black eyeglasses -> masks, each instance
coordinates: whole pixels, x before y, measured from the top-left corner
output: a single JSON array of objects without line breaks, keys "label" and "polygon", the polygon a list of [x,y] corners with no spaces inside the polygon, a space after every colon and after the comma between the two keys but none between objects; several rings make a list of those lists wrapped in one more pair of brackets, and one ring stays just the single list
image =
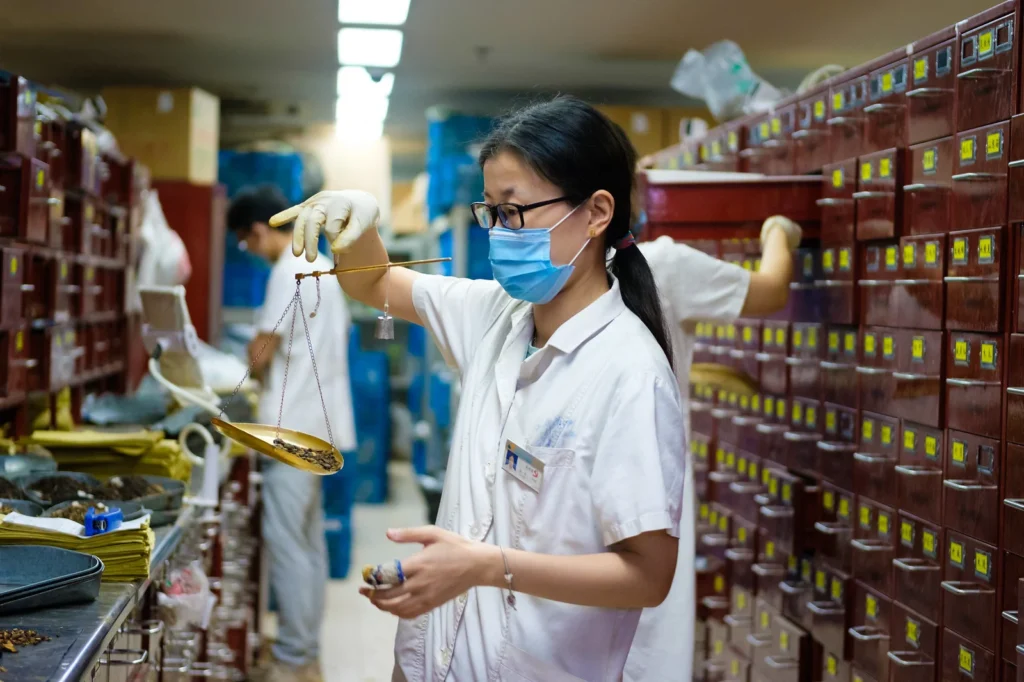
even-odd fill
[{"label": "black eyeglasses", "polygon": [[523,214],[530,210],[570,200],[567,196],[557,198],[526,205],[510,203],[501,203],[493,206],[484,202],[476,202],[471,204],[472,211],[479,225],[485,229],[489,229],[499,224],[508,229],[516,230],[524,227],[524,221]]}]

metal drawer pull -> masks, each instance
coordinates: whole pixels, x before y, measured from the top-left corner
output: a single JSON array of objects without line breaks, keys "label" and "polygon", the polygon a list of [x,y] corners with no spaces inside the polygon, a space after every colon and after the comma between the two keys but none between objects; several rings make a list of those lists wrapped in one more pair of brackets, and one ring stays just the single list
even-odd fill
[{"label": "metal drawer pull", "polygon": [[884,280],[870,279],[868,280],[858,280],[858,284],[862,287],[870,287],[891,286],[894,282],[891,280]]},{"label": "metal drawer pull", "polygon": [[849,205],[853,203],[853,199],[845,198],[821,198],[816,200],[816,205],[820,207],[832,207]]},{"label": "metal drawer pull", "polygon": [[736,426],[744,427],[753,425],[761,423],[761,419],[757,417],[743,416],[736,416],[732,418],[732,423]]},{"label": "metal drawer pull", "polygon": [[905,109],[904,105],[885,103],[880,103],[876,104],[870,105],[863,109],[863,112],[870,114],[885,111],[895,111]]},{"label": "metal drawer pull", "polygon": [[819,616],[837,616],[845,614],[845,609],[835,605],[831,602],[810,602],[806,604],[806,609],[813,614]]},{"label": "metal drawer pull", "polygon": [[[925,572],[938,571],[939,567],[935,565],[924,563],[924,561],[919,559],[893,559],[893,565],[897,568],[905,572]],[[919,563],[910,563],[912,562],[921,562]]]},{"label": "metal drawer pull", "polygon": [[994,485],[987,485],[971,481],[967,481],[947,479],[943,483],[945,487],[960,491],[989,491],[998,490],[998,486]]},{"label": "metal drawer pull", "polygon": [[771,498],[766,494],[762,493],[754,496],[754,502],[760,506],[765,506],[771,504]]},{"label": "metal drawer pull", "polygon": [[856,626],[848,629],[848,632],[851,636],[860,641],[888,641],[891,637],[880,630],[869,626]]},{"label": "metal drawer pull", "polygon": [[723,617],[723,622],[730,627],[740,627],[752,625],[752,619],[748,618],[742,618],[735,616],[732,614],[728,614]]},{"label": "metal drawer pull", "polygon": [[777,149],[788,145],[788,141],[784,140],[773,139],[769,139],[762,143],[762,148]]},{"label": "metal drawer pull", "polygon": [[[768,362],[772,360],[774,356],[768,353],[764,352],[759,352],[755,354],[756,361],[761,362]],[[779,356],[781,360],[783,356]]]},{"label": "metal drawer pull", "polygon": [[779,660],[772,656],[766,656],[763,661],[770,667],[776,670],[786,670],[793,669],[798,667],[798,661],[791,659],[785,659]]},{"label": "metal drawer pull", "polygon": [[922,466],[904,465],[899,465],[895,467],[895,471],[902,474],[912,476],[942,476],[942,470],[927,468]]},{"label": "metal drawer pull", "polygon": [[[100,664],[110,666],[136,666],[141,665],[147,662],[149,658],[149,651],[145,649],[112,649],[108,651],[108,656],[100,659]],[[109,658],[116,655],[121,656],[138,656],[133,660],[115,659]]]},{"label": "metal drawer pull", "polygon": [[966,596],[980,594],[994,594],[995,590],[983,585],[980,585],[976,583],[956,581],[945,581],[940,584],[946,591],[958,596]]},{"label": "metal drawer pull", "polygon": [[921,183],[916,183],[903,186],[904,192],[933,191],[945,190],[949,189],[949,185]]},{"label": "metal drawer pull", "polygon": [[943,284],[941,279],[900,279],[894,280],[894,284],[902,286],[928,285],[930,284],[939,285]]},{"label": "metal drawer pull", "polygon": [[946,380],[947,384],[951,384],[955,386],[966,387],[1002,386],[1000,381],[987,381],[968,379],[963,379],[947,378]]},{"label": "metal drawer pull", "polygon": [[989,275],[987,276],[948,276],[944,277],[944,281],[949,282],[1000,282],[1000,275]]},{"label": "metal drawer pull", "polygon": [[705,597],[702,601],[703,605],[710,610],[717,610],[727,608],[729,607],[729,600],[722,597]]},{"label": "metal drawer pull", "polygon": [[753,634],[748,634],[746,637],[746,641],[748,645],[754,648],[759,648],[765,646],[770,643],[771,639],[770,637],[758,637]]},{"label": "metal drawer pull", "polygon": [[735,410],[730,410],[722,408],[712,408],[711,413],[712,417],[716,419],[723,419],[730,418],[736,415]]},{"label": "metal drawer pull", "polygon": [[978,67],[958,74],[957,79],[974,80],[989,78],[996,78],[1011,73],[1009,69],[992,68]]},{"label": "metal drawer pull", "polygon": [[702,538],[702,544],[711,547],[719,547],[728,545],[730,541],[727,536],[719,534],[712,535],[704,535]]},{"label": "metal drawer pull", "polygon": [[746,352],[741,350],[737,350],[733,349],[734,350],[729,350],[728,355],[733,358],[738,359],[742,359],[746,356]]},{"label": "metal drawer pull", "polygon": [[1008,163],[1008,168],[1017,168],[1024,167],[1024,159],[1019,160],[1015,160]]},{"label": "metal drawer pull", "polygon": [[813,136],[817,136],[826,135],[825,131],[818,129],[801,129],[793,132],[791,137],[795,140],[798,140]]},{"label": "metal drawer pull", "polygon": [[819,364],[821,368],[826,370],[833,371],[855,369],[855,366],[851,364],[841,363],[837,363],[829,361],[823,361]]},{"label": "metal drawer pull", "polygon": [[58,198],[51,197],[47,199],[48,205],[53,206],[58,206],[63,204],[62,200]]},{"label": "metal drawer pull", "polygon": [[39,364],[37,359],[27,359],[25,360],[20,360],[12,362],[13,365],[28,368],[26,369],[31,369],[35,368]]},{"label": "metal drawer pull", "polygon": [[810,358],[787,357],[785,360],[786,364],[790,366],[816,365],[820,365],[820,361]]},{"label": "metal drawer pull", "polygon": [[1014,610],[1008,610],[1002,612],[1002,618],[1010,622],[1016,626],[1019,622],[1018,611]]},{"label": "metal drawer pull", "polygon": [[726,550],[725,555],[727,559],[737,562],[742,562],[751,561],[753,558],[753,551],[748,549],[734,549],[733,548]]},{"label": "metal drawer pull", "polygon": [[769,518],[775,519],[776,518],[790,518],[794,516],[794,510],[788,507],[762,506],[760,509],[761,514]]},{"label": "metal drawer pull", "polygon": [[828,452],[836,453],[843,452],[851,453],[856,450],[856,446],[849,443],[842,443],[823,441],[818,441],[817,447]]},{"label": "metal drawer pull", "polygon": [[934,662],[929,660],[910,660],[902,658],[899,654],[915,654],[918,652],[897,652],[889,651],[887,654],[888,658],[897,665],[901,667],[930,667],[934,665]]},{"label": "metal drawer pull", "polygon": [[[777,577],[785,574],[785,570],[780,565],[770,564],[763,564],[757,563],[752,566],[752,571],[759,577]],[[782,581],[779,585],[780,589],[785,592],[787,589],[782,586],[789,584]],[[801,588],[801,590],[807,589],[809,588]]]},{"label": "metal drawer pull", "polygon": [[895,192],[875,191],[858,191],[852,195],[855,200],[875,198],[889,198],[894,196]]},{"label": "metal drawer pull", "polygon": [[817,441],[823,437],[822,434],[786,431],[783,436],[786,441],[795,443]]},{"label": "metal drawer pull", "polygon": [[886,369],[882,368],[878,368],[862,366],[856,366],[856,373],[861,374],[875,376],[885,374],[892,374],[891,370]]},{"label": "metal drawer pull", "polygon": [[776,424],[760,424],[756,426],[756,430],[759,434],[766,435],[773,435],[787,430],[787,426]]},{"label": "metal drawer pull", "polygon": [[807,291],[812,290],[816,288],[816,286],[813,282],[809,283],[792,282],[788,285],[790,290],[801,291]]},{"label": "metal drawer pull", "polygon": [[729,484],[729,488],[731,492],[742,495],[745,495],[753,493],[758,490],[760,490],[762,486],[760,484],[747,482],[734,482]]},{"label": "metal drawer pull", "polygon": [[1012,387],[1007,387],[1007,393],[1013,395],[1020,396],[1024,396],[1024,388]]},{"label": "metal drawer pull", "polygon": [[21,291],[27,293],[34,292],[36,288],[34,284],[22,284],[20,288]]},{"label": "metal drawer pull", "polygon": [[894,458],[879,454],[859,452],[855,452],[853,456],[855,460],[864,463],[877,463],[890,461],[894,461]]},{"label": "metal drawer pull", "polygon": [[898,380],[903,381],[915,381],[934,380],[938,381],[942,377],[934,375],[917,374],[897,372],[893,372],[893,377]]},{"label": "metal drawer pull", "polygon": [[865,541],[857,539],[855,539],[851,541],[851,546],[858,551],[873,553],[887,551],[892,551],[892,545],[876,544],[871,544]]},{"label": "metal drawer pull", "polygon": [[839,116],[827,120],[826,122],[828,126],[854,126],[860,123],[860,118],[858,117]]},{"label": "metal drawer pull", "polygon": [[952,95],[954,89],[948,88],[925,87],[923,88],[918,88],[908,91],[905,96],[913,98],[928,97],[936,97],[948,95]]},{"label": "metal drawer pull", "polygon": [[851,280],[815,280],[815,285],[819,287],[830,288],[834,288],[848,286],[853,286],[854,282]]},{"label": "metal drawer pull", "polygon": [[1024,512],[1024,499],[1012,499],[1008,498],[1004,500],[1004,505],[1011,508],[1015,510]]},{"label": "metal drawer pull", "polygon": [[767,153],[768,150],[765,148],[746,148],[737,153],[742,158],[749,158],[754,156],[758,156],[762,154]]},{"label": "metal drawer pull", "polygon": [[852,529],[850,526],[837,523],[816,522],[814,528],[822,534],[833,536],[851,533]]},{"label": "metal drawer pull", "polygon": [[974,172],[970,172],[968,173],[954,174],[951,178],[952,181],[982,181],[998,179],[1006,177],[1007,173]]}]

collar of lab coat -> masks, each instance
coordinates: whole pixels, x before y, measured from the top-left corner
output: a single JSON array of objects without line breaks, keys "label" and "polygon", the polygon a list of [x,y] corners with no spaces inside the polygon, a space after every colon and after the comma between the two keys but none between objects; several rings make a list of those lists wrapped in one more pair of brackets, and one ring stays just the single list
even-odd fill
[{"label": "collar of lab coat", "polygon": [[[561,325],[549,340],[547,346],[566,354],[572,353],[578,347],[605,327],[626,309],[617,279],[609,275],[611,282],[609,291]],[[522,329],[522,325],[527,324],[532,328],[532,305],[524,305],[512,315],[512,330]]]}]

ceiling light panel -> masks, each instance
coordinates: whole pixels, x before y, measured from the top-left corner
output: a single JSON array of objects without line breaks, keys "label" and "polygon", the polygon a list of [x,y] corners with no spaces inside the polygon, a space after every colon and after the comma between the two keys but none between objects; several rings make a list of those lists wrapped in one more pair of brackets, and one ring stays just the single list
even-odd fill
[{"label": "ceiling light panel", "polygon": [[338,39],[338,47],[339,63],[344,66],[358,66],[384,68],[393,68],[400,62],[403,40],[403,32],[393,29],[363,28],[344,27],[339,30]]},{"label": "ceiling light panel", "polygon": [[378,25],[399,26],[405,23],[409,12],[410,0],[339,0],[339,21],[343,24]]},{"label": "ceiling light panel", "polygon": [[364,66],[344,66],[339,69],[337,79],[337,93],[339,97],[364,95],[378,97],[388,97],[392,94],[395,78],[394,73],[390,72],[385,73],[375,80]]}]

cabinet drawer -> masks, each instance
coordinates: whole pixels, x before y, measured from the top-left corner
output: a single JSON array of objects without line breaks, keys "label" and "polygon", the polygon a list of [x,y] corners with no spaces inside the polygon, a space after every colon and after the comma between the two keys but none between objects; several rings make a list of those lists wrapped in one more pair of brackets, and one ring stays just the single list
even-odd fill
[{"label": "cabinet drawer", "polygon": [[932,621],[940,622],[942,618],[941,608],[944,532],[940,525],[927,522],[900,511],[899,518],[899,539],[893,564],[894,600]]},{"label": "cabinet drawer", "polygon": [[862,584],[891,598],[893,592],[892,579],[893,568],[892,561],[895,554],[898,528],[896,515],[893,509],[862,496],[858,495],[857,520],[854,533],[854,538],[851,543],[853,576]]},{"label": "cabinet drawer", "polygon": [[828,88],[804,96],[797,104],[796,127],[791,137],[794,145],[794,171],[800,174],[817,172],[830,161],[830,130],[827,124],[828,114]]},{"label": "cabinet drawer", "polygon": [[915,423],[903,421],[899,462],[895,469],[898,486],[899,508],[914,516],[935,524],[942,524],[944,433],[941,429]]},{"label": "cabinet drawer", "polygon": [[1001,613],[996,592],[1001,580],[1000,570],[1001,558],[997,548],[952,531],[947,530],[946,557],[944,570],[943,595],[944,625],[957,634],[990,651],[997,650],[999,643],[996,635]]},{"label": "cabinet drawer", "polygon": [[1008,175],[1009,202],[1008,209],[1008,219],[1011,224],[1024,221],[1024,114],[1020,114],[1013,117],[1010,122],[1010,129]]},{"label": "cabinet drawer", "polygon": [[835,164],[828,164],[822,169],[823,195],[817,202],[821,209],[821,235],[822,243],[827,246],[852,243],[855,237],[855,201],[853,196],[857,189],[857,159],[849,159]]},{"label": "cabinet drawer", "polygon": [[944,494],[945,503],[944,526],[991,544],[998,543],[1000,455],[1000,441],[958,431],[949,430],[946,439],[947,455],[945,467]]},{"label": "cabinet drawer", "polygon": [[911,88],[907,94],[908,112],[909,144],[915,144],[951,135],[956,131],[955,120],[956,112],[955,101],[957,60],[955,54],[958,46],[955,27],[949,27],[913,45],[911,57]]},{"label": "cabinet drawer", "polygon": [[959,40],[957,86],[957,122],[959,130],[967,130],[1009,118],[1015,111],[1017,100],[1017,76],[1015,72],[1017,59],[1017,39],[1014,21],[1015,3],[1005,3],[964,22]]},{"label": "cabinet drawer", "polygon": [[867,244],[864,249],[864,276],[858,282],[860,292],[860,322],[865,325],[886,326],[899,326],[895,302],[895,281],[899,279],[900,246],[897,241]]},{"label": "cabinet drawer", "polygon": [[964,230],[1007,224],[1008,157],[1009,123],[1004,122],[958,134],[956,138],[956,161],[954,173],[951,179],[953,187],[953,228]]},{"label": "cabinet drawer", "polygon": [[889,239],[899,236],[903,225],[902,208],[902,191],[905,168],[904,152],[896,149],[890,149],[861,157],[858,166],[858,191],[854,194],[856,222],[856,238],[861,241]]},{"label": "cabinet drawer", "polygon": [[0,185],[4,188],[0,195],[0,236],[16,238],[35,243],[46,243],[48,235],[50,200],[50,185],[47,165],[38,159],[9,155],[0,159]]},{"label": "cabinet drawer", "polygon": [[1004,478],[1004,496],[1002,510],[1004,521],[1004,548],[1020,556],[1024,556],[1024,446],[1013,443],[1006,443],[1005,469]]},{"label": "cabinet drawer", "polygon": [[897,499],[896,479],[894,470],[898,457],[898,441],[900,430],[898,419],[864,411],[861,416],[861,435],[859,449],[854,455],[854,490],[858,496],[864,496],[886,506],[895,506]]},{"label": "cabinet drawer", "polygon": [[945,295],[944,272],[946,241],[945,235],[931,235],[929,236],[905,237],[901,240],[900,249],[902,264],[902,273],[896,283],[895,303],[901,324],[905,328],[939,330],[943,328],[945,309]]},{"label": "cabinet drawer", "polygon": [[1004,341],[1002,336],[951,332],[949,336],[946,366],[947,377],[946,384],[947,425],[951,429],[960,430],[995,439],[1001,438],[1003,357]]},{"label": "cabinet drawer", "polygon": [[847,406],[854,409],[858,406],[859,392],[859,383],[856,371],[858,350],[860,345],[858,328],[829,326],[827,330],[827,346],[825,359],[821,364],[823,398],[825,402]]},{"label": "cabinet drawer", "polygon": [[852,658],[854,666],[877,680],[888,680],[888,652],[890,648],[892,607],[891,599],[867,587],[858,581],[855,585],[853,626],[849,629],[853,654]]},{"label": "cabinet drawer", "polygon": [[1024,335],[1018,334],[1010,334],[1009,359],[1007,364],[1006,421],[1006,439],[1012,443],[1024,444]]},{"label": "cabinet drawer", "polygon": [[866,99],[867,81],[866,75],[858,75],[843,81],[834,83],[830,86],[829,117],[827,124],[830,130],[829,136],[830,144],[830,160],[834,163],[860,156],[864,139],[864,130],[863,107]]},{"label": "cabinet drawer", "polygon": [[936,678],[936,671],[940,664],[940,640],[941,628],[936,624],[898,603],[893,603],[893,633],[888,656],[890,660],[890,682],[933,682]]},{"label": "cabinet drawer", "polygon": [[924,331],[900,330],[895,332],[897,359],[893,377],[894,383],[889,413],[900,418],[937,427],[943,420],[943,394],[942,371],[945,353],[944,333],[940,331]]},{"label": "cabinet drawer", "polygon": [[956,150],[954,137],[946,137],[911,147],[909,151],[908,172],[908,183],[903,187],[904,197],[904,233],[910,235],[943,234],[951,229],[952,179]]},{"label": "cabinet drawer", "polygon": [[942,657],[942,669],[941,678],[943,682],[973,682],[977,680],[996,680],[998,673],[998,660],[994,653],[961,636],[954,631],[947,627],[943,634]]},{"label": "cabinet drawer", "polygon": [[24,250],[10,246],[0,247],[0,328],[11,328],[15,326],[20,326],[23,320],[23,309],[24,279],[26,271],[25,254]]},{"label": "cabinet drawer", "polygon": [[851,551],[850,541],[853,537],[856,518],[856,506],[855,497],[853,493],[837,485],[827,482],[822,483],[820,520],[814,525],[817,536],[816,544],[827,565],[849,573],[852,569]]},{"label": "cabinet drawer", "polygon": [[864,152],[871,153],[892,148],[902,148],[907,146],[907,122],[906,97],[909,79],[909,59],[902,59],[872,72],[868,75],[868,102],[863,111],[865,120],[865,137]]},{"label": "cabinet drawer", "polygon": [[5,360],[0,365],[0,397],[11,398],[24,395],[27,389],[28,381],[28,372],[38,361],[30,358],[28,329],[26,325],[18,326],[0,330],[0,356]]}]

